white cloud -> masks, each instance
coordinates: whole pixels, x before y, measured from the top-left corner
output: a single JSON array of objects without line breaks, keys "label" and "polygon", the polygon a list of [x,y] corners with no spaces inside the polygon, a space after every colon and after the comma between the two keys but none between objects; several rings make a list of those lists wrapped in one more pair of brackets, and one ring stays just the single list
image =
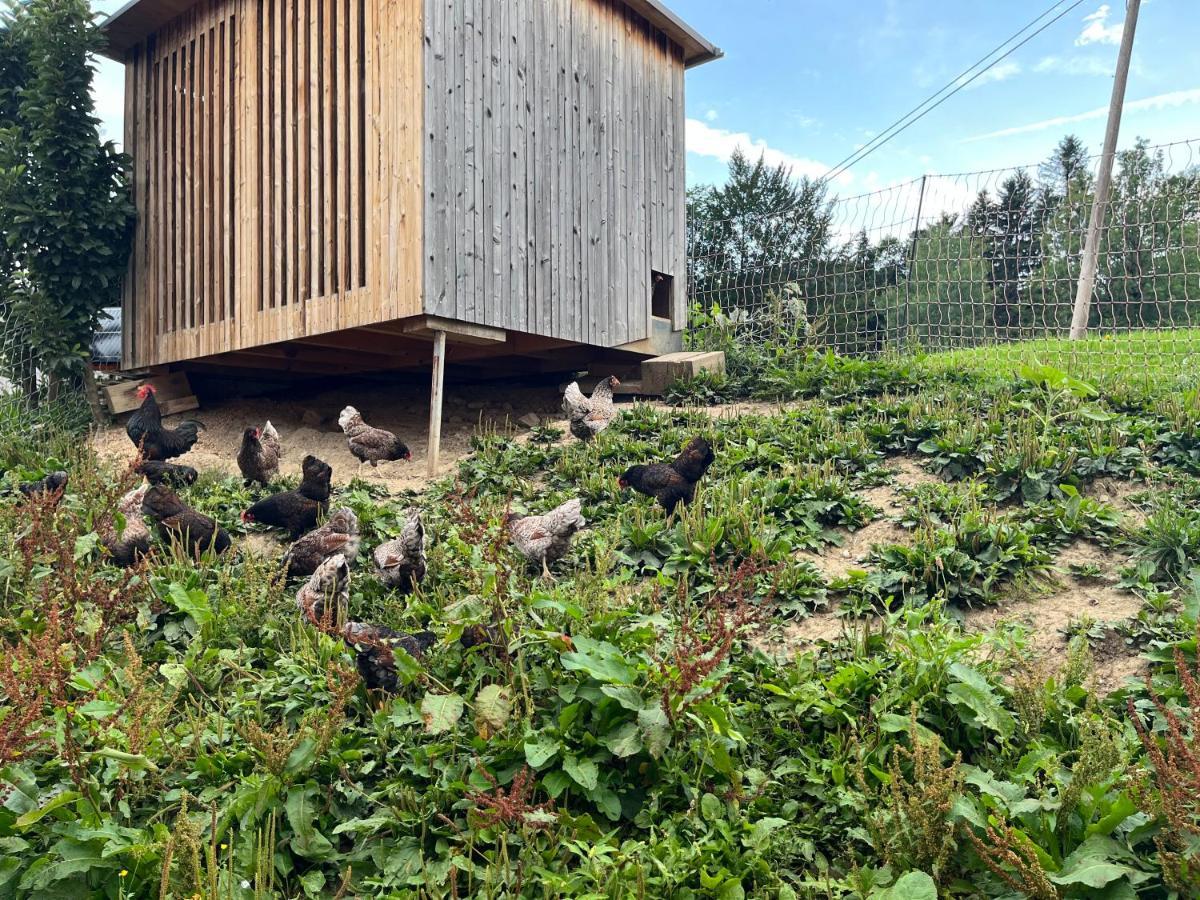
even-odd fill
[{"label": "white cloud", "polygon": [[[734,132],[713,127],[701,120],[690,118],[686,120],[686,147],[688,152],[727,162],[739,147],[747,157],[754,160],[762,156],[768,165],[777,166],[781,164],[790,167],[795,175],[815,178],[823,176],[830,170],[829,166],[813,159],[795,156],[770,146],[763,139],[756,139],[744,132]],[[844,173],[835,180],[843,184],[848,183],[853,177],[848,173]]]},{"label": "white cloud", "polygon": [[1084,46],[1095,43],[1116,45],[1120,43],[1123,29],[1123,22],[1108,24],[1111,9],[1108,4],[1102,4],[1096,12],[1084,17],[1085,27],[1075,40],[1075,45]]},{"label": "white cloud", "polygon": [[705,120],[709,122],[715,122],[719,117],[718,112],[714,109],[708,109],[705,114]]},{"label": "white cloud", "polygon": [[1070,75],[1107,77],[1111,77],[1114,71],[1114,67],[1111,61],[1092,56],[1062,57],[1052,55],[1043,58],[1036,63],[1032,70],[1039,73],[1054,73]]},{"label": "white cloud", "polygon": [[1023,68],[1017,61],[1005,60],[986,70],[978,77],[966,84],[967,89],[974,89],[985,84],[1005,81],[1021,73]]},{"label": "white cloud", "polygon": [[[1024,125],[1007,128],[966,138],[962,143],[967,143],[1039,131],[1106,117],[1108,112],[1108,107],[1104,106],[1078,114],[1056,117]],[[1124,114],[1148,111],[1157,111],[1191,105],[1200,104],[1200,88],[1195,88],[1170,92],[1130,102],[1124,104]]]}]

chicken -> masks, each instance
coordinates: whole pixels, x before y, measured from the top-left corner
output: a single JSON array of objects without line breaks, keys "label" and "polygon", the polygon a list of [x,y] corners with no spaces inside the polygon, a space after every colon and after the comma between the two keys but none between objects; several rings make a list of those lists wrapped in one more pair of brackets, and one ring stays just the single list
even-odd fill
[{"label": "chicken", "polygon": [[464,651],[477,648],[491,656],[502,659],[508,659],[508,640],[502,627],[498,624],[469,624],[464,626],[459,642]]},{"label": "chicken", "polygon": [[324,625],[334,625],[345,617],[348,606],[350,581],[349,567],[346,556],[338,553],[323,561],[296,594],[296,604],[304,616],[313,623]]},{"label": "chicken", "polygon": [[152,384],[147,383],[138,388],[137,397],[143,401],[140,408],[129,419],[126,425],[127,434],[146,460],[161,461],[180,456],[188,452],[198,439],[198,431],[204,428],[203,424],[194,420],[184,420],[173,429],[163,428],[161,420],[161,413],[155,398],[155,389]]},{"label": "chicken", "polygon": [[423,524],[419,511],[410,512],[399,537],[379,545],[373,555],[376,569],[383,584],[403,594],[410,594],[426,575],[425,536]]},{"label": "chicken", "polygon": [[585,397],[580,390],[577,382],[571,382],[564,393],[563,408],[568,417],[571,434],[583,441],[589,441],[608,427],[617,416],[617,411],[613,402],[613,389],[621,384],[615,376],[609,376],[597,384],[590,398]]},{"label": "chicken", "polygon": [[284,557],[285,570],[288,577],[312,575],[323,562],[340,553],[350,562],[356,558],[360,545],[357,517],[351,509],[343,507],[333,511],[324,525],[294,542]]},{"label": "chicken", "polygon": [[143,517],[142,506],[149,486],[144,485],[127,492],[118,503],[118,509],[124,519],[124,530],[117,534],[115,517],[108,516],[96,527],[108,557],[113,564],[122,567],[130,567],[150,552],[151,536]]},{"label": "chicken", "polygon": [[546,514],[538,516],[510,515],[507,524],[511,543],[531,562],[541,564],[544,576],[550,577],[549,563],[556,561],[564,556],[575,533],[587,524],[581,513],[581,500],[577,498],[568,501]]},{"label": "chicken", "polygon": [[57,502],[65,490],[68,480],[68,474],[64,471],[55,471],[36,481],[19,483],[17,490],[27,498],[39,497],[44,499],[52,498]]},{"label": "chicken", "polygon": [[383,626],[348,621],[342,629],[343,640],[356,652],[356,666],[367,688],[395,694],[399,686],[393,649],[399,647],[415,659],[420,659],[428,649],[436,643],[434,632],[424,631],[413,634],[402,633]]},{"label": "chicken", "polygon": [[277,493],[257,502],[242,514],[242,521],[248,523],[258,523],[287,530],[293,541],[315,526],[319,517],[327,510],[330,493],[331,467],[310,454],[302,462],[302,482],[296,490]]},{"label": "chicken", "polygon": [[184,504],[171,488],[161,484],[148,487],[142,502],[142,512],[154,520],[162,539],[169,541],[179,541],[194,557],[198,557],[211,547],[217,554],[224,553],[232,544],[229,534],[211,518],[200,513]]},{"label": "chicken", "polygon": [[277,434],[269,421],[262,429],[249,427],[244,430],[242,442],[237,457],[237,464],[247,486],[255,482],[267,485],[279,474],[280,446]]},{"label": "chicken", "polygon": [[159,461],[146,460],[138,464],[135,469],[137,473],[143,475],[151,485],[164,484],[176,488],[181,488],[194,484],[198,476],[197,470],[189,466]]},{"label": "chicken", "polygon": [[373,468],[381,461],[406,460],[412,459],[409,449],[394,433],[367,425],[358,411],[352,406],[346,406],[339,415],[338,424],[346,434],[350,451],[361,463],[370,462]]},{"label": "chicken", "polygon": [[693,498],[695,487],[715,459],[715,455],[707,441],[696,436],[673,462],[666,464],[637,465],[630,468],[618,479],[622,490],[631,488],[642,494],[655,498],[670,515],[679,503],[689,504]]}]

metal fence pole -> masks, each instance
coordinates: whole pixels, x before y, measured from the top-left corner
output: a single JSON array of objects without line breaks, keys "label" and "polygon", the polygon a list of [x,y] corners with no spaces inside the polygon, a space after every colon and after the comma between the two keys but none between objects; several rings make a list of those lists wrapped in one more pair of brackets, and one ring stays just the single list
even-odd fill
[{"label": "metal fence pole", "polygon": [[[908,257],[908,267],[910,276],[915,265],[916,251],[925,196],[925,192],[928,175],[923,173],[921,180],[915,222]],[[910,292],[907,287],[911,278],[906,278],[904,296],[904,343],[906,348],[911,338],[911,325]]]},{"label": "metal fence pole", "polygon": [[1103,150],[1099,166],[1091,217],[1085,243],[1069,338],[1076,340],[1086,337],[1092,297],[1098,265],[1100,239],[1109,193],[1135,31],[1141,0],[1128,0],[1124,25],[1111,98]]}]

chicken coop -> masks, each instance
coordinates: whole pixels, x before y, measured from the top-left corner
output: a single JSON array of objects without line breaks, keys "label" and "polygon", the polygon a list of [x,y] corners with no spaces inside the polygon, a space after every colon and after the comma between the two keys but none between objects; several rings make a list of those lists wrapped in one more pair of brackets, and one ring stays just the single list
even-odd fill
[{"label": "chicken coop", "polygon": [[346,374],[433,367],[436,382],[445,363],[524,371],[566,370],[605,352],[635,359],[679,350],[686,308],[684,71],[719,56],[717,49],[656,0],[135,0],[106,21],[107,55],[125,64],[125,150],[131,154],[138,221],[123,303],[123,368]]}]

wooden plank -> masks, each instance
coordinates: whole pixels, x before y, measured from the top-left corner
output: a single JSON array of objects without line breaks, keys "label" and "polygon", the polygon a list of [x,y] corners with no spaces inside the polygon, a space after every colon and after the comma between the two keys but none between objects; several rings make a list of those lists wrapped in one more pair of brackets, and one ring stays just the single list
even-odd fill
[{"label": "wooden plank", "polygon": [[337,247],[334,237],[336,210],[336,196],[333,183],[335,162],[334,157],[334,74],[333,69],[334,47],[334,24],[333,7],[337,0],[322,0],[321,48],[320,61],[322,75],[321,88],[322,122],[321,176],[324,183],[322,193],[322,245],[325,256],[323,271],[321,296],[328,296],[336,293]]},{"label": "wooden plank", "polygon": [[309,84],[308,118],[309,162],[309,237],[310,273],[309,300],[321,296],[323,289],[324,246],[322,241],[321,212],[322,159],[321,154],[321,68],[320,64],[321,44],[321,0],[309,0],[309,57],[307,61]]},{"label": "wooden plank", "polygon": [[284,93],[285,21],[284,10],[287,0],[270,0],[271,29],[270,33],[271,65],[268,75],[271,100],[270,120],[271,138],[271,245],[273,265],[269,308],[274,309],[284,305],[286,298],[286,280],[285,265],[286,233],[285,216],[286,198],[284,181],[285,147]]},{"label": "wooden plank", "polygon": [[335,164],[337,184],[338,292],[344,294],[350,290],[350,221],[349,217],[350,197],[349,189],[351,164],[348,156],[350,145],[350,95],[348,50],[350,44],[348,32],[350,0],[338,0],[335,18],[335,62],[336,80],[335,113],[338,126],[335,135]]},{"label": "wooden plank", "polygon": [[143,384],[152,383],[156,389],[156,400],[162,402],[189,396],[193,393],[185,373],[171,373],[166,375],[131,381],[122,381],[115,384],[103,386],[101,390],[107,406],[115,415],[138,408],[142,402],[137,396],[137,391]]},{"label": "wooden plank", "polygon": [[349,269],[350,287],[355,288],[364,286],[363,267],[363,232],[362,227],[364,212],[362,205],[362,155],[363,151],[361,139],[363,121],[361,104],[362,82],[361,62],[362,58],[362,0],[349,0],[348,47],[347,67],[349,100],[349,158],[348,162],[349,178],[350,265]]},{"label": "wooden plank", "polygon": [[507,339],[507,332],[502,329],[433,316],[425,316],[403,323],[402,333],[410,336],[429,337],[438,331],[453,336],[456,342],[482,344],[504,343]]},{"label": "wooden plank", "polygon": [[284,226],[283,281],[280,306],[292,308],[298,301],[297,269],[299,264],[297,230],[296,122],[297,100],[295,67],[296,61],[296,0],[277,0],[281,10],[283,36],[282,40],[281,65],[275,76],[281,84],[281,106],[280,113],[283,165],[281,203],[283,207]]}]

